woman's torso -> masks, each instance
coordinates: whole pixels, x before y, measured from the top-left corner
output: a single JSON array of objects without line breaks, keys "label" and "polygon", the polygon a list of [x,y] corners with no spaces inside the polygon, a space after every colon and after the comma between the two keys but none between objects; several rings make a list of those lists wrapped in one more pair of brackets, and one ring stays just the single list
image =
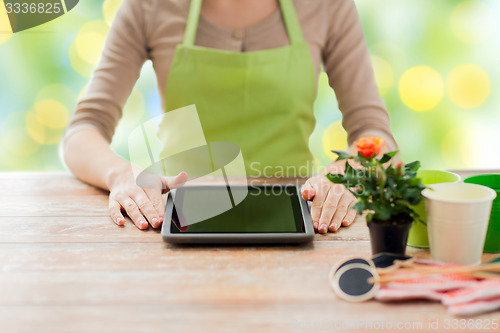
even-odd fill
[{"label": "woman's torso", "polygon": [[[190,1],[186,0],[146,0],[150,5],[144,4],[147,13],[146,30],[152,42],[149,46],[149,54],[157,75],[159,91],[163,94],[176,46],[182,42]],[[247,29],[229,29],[223,28],[211,22],[202,15],[199,21],[195,45],[235,52],[248,52],[276,48],[282,46],[289,45],[289,39],[279,9],[262,21]],[[316,74],[318,75],[321,67],[322,59],[322,51],[327,39],[329,25],[327,21],[328,15],[325,11],[325,1],[294,0],[294,3],[304,37],[309,46]]]}]

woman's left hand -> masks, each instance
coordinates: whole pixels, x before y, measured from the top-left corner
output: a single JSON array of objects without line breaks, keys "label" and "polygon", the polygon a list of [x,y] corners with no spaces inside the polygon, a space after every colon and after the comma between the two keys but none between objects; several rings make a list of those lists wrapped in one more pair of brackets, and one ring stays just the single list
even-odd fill
[{"label": "woman's left hand", "polygon": [[308,201],[312,200],[311,211],[311,217],[315,231],[325,234],[329,231],[336,232],[340,226],[350,226],[356,217],[356,212],[352,207],[357,201],[354,195],[350,192],[342,184],[335,184],[328,180],[324,174],[321,174],[308,179],[302,188],[302,197]]}]

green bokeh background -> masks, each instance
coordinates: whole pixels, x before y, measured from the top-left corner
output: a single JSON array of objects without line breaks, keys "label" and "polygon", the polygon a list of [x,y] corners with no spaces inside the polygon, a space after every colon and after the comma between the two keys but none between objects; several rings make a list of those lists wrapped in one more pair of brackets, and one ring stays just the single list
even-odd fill
[{"label": "green bokeh background", "polygon": [[[436,0],[356,0],[364,28],[380,91],[391,117],[391,126],[402,151],[402,158],[407,161],[418,159],[422,161],[424,168],[451,169],[475,169],[500,168],[500,111],[500,94],[496,93],[500,78],[500,0]],[[112,18],[122,0],[83,0],[71,11],[55,20],[32,29],[14,34],[10,34],[2,1],[0,1],[0,170],[65,170],[59,152],[59,143],[68,121],[97,61]],[[321,164],[328,164],[334,156],[328,150],[346,148],[345,135],[340,125],[341,115],[334,96],[323,73],[320,79],[315,111],[317,125],[310,141],[311,149]],[[128,157],[127,134],[140,123],[162,113],[153,70],[150,61],[144,66],[141,76],[127,104],[112,145],[121,156]],[[423,105],[428,106],[426,111],[414,111]],[[429,89],[437,85],[438,89]]]}]

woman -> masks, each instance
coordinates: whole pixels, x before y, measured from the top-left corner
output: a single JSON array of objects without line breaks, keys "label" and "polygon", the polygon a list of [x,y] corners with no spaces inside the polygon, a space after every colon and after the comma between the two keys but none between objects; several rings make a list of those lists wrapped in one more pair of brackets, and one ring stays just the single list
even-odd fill
[{"label": "woman", "polygon": [[[264,167],[300,167],[312,161],[308,139],[314,127],[313,105],[318,75],[322,66],[328,75],[330,84],[336,93],[350,145],[361,136],[374,135],[385,138],[387,150],[397,148],[390,131],[388,115],[378,94],[362,29],[356,9],[352,0],[134,0],[125,0],[114,21],[99,64],[70,124],[64,142],[65,161],[74,174],[84,181],[110,191],[109,210],[114,223],[124,225],[123,209],[140,229],[157,228],[163,222],[162,186],[168,188],[185,182],[188,176],[183,172],[169,183],[157,182],[153,188],[141,188],[135,182],[129,163],[114,154],[109,145],[124,104],[146,60],[151,59],[157,76],[159,89],[167,112],[187,105],[196,104],[207,141],[235,142],[241,147],[245,161]],[[321,233],[334,232],[342,225],[349,226],[357,216],[351,208],[356,199],[341,186],[332,184],[323,177],[326,172],[342,172],[341,164],[333,163],[321,174],[310,178],[303,187],[302,194],[306,200],[312,200],[311,214],[315,230]]]}]

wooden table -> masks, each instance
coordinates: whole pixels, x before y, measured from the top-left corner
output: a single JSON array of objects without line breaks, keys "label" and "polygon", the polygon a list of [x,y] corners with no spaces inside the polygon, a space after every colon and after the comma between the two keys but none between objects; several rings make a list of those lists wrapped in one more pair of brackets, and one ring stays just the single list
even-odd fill
[{"label": "wooden table", "polygon": [[[64,173],[1,173],[0,178],[0,328],[1,333],[24,332],[242,332],[362,331],[374,332],[377,327],[385,327],[384,331],[442,332],[452,318],[441,304],[425,302],[386,304],[373,301],[355,304],[339,300],[329,287],[327,276],[332,266],[347,257],[356,256],[371,257],[367,226],[361,220],[334,234],[316,235],[313,243],[301,246],[271,247],[175,247],[163,242],[158,230],[139,231],[131,222],[121,228],[112,223],[107,214],[107,193],[87,185]],[[409,255],[428,256],[427,251],[408,248]],[[499,312],[473,318],[479,320],[500,318]],[[494,258],[495,254],[484,254],[483,262]],[[439,330],[430,330],[429,325],[439,325]],[[402,325],[416,329],[397,329]],[[480,331],[499,332],[491,329]]]}]

